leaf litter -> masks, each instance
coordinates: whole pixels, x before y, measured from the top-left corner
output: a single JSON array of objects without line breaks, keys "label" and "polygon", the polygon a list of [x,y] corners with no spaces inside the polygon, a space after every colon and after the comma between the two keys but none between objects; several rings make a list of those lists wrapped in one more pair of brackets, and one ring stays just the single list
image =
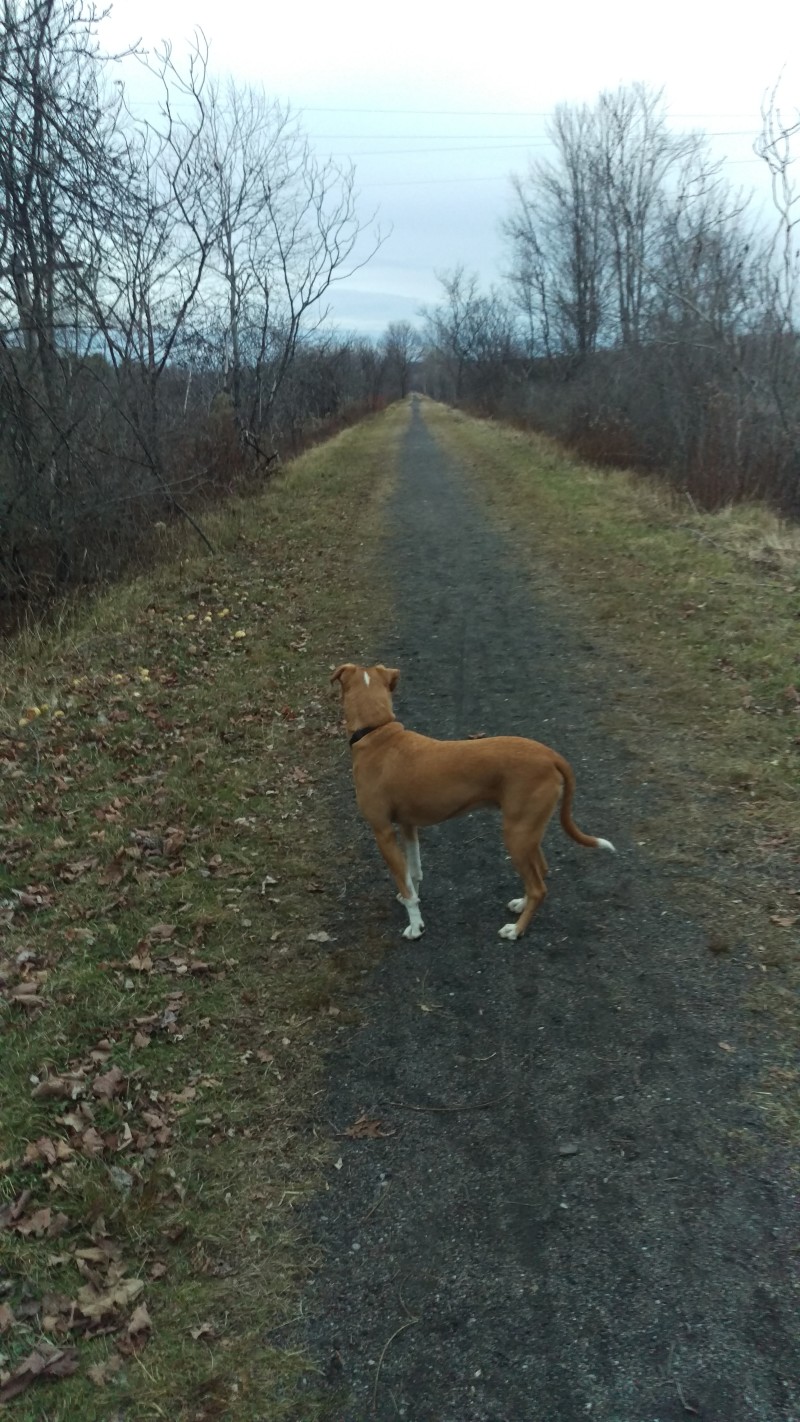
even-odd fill
[{"label": "leaf litter", "polygon": [[[13,693],[0,696],[0,777],[7,818],[0,834],[0,1029],[4,1034],[4,1077],[0,1083],[0,1239],[10,1291],[0,1304],[0,1403],[36,1384],[125,1389],[126,1360],[143,1349],[155,1350],[136,1384],[184,1403],[190,1379],[205,1367],[180,1351],[182,1279],[209,1301],[190,1347],[203,1339],[224,1339],[216,1369],[261,1367],[261,1394],[275,1370],[241,1325],[233,1338],[242,1289],[225,1282],[246,1270],[278,1320],[295,1312],[296,1259],[287,1234],[272,1245],[272,1267],[231,1233],[233,1263],[213,1256],[232,1159],[239,1160],[231,1203],[245,1211],[249,1192],[271,1211],[286,1210],[306,1186],[326,1148],[307,1129],[308,1067],[304,1058],[323,1026],[333,1030],[329,939],[307,894],[325,894],[309,818],[315,787],[334,764],[337,748],[318,663],[326,668],[343,609],[329,589],[343,585],[354,607],[358,586],[341,538],[326,536],[319,502],[287,495],[285,515],[270,508],[260,532],[248,514],[246,536],[234,520],[226,552],[192,583],[191,560],[158,573],[158,607],[141,585],[111,593],[77,638],[43,638],[2,681],[27,688],[34,677],[43,684],[15,705]],[[385,463],[385,436],[378,452],[325,483],[329,520],[338,526],[345,484],[368,492]],[[355,1138],[383,1134],[382,1122],[354,1123]],[[44,685],[61,715],[27,714],[45,704]],[[286,1161],[303,1189],[286,1191]],[[287,518],[276,555],[274,518]],[[306,558],[312,538],[321,558]]]}]

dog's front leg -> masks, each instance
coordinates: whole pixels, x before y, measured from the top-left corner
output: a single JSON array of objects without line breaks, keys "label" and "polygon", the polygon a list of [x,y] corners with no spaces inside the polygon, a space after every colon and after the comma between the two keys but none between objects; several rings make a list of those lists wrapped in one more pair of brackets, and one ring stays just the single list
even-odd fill
[{"label": "dog's front leg", "polygon": [[377,827],[373,825],[376,841],[397,886],[399,895],[407,910],[409,922],[403,936],[410,939],[416,939],[421,935],[424,926],[419,907],[419,898],[404,855],[400,849],[392,825]]},{"label": "dog's front leg", "polygon": [[423,878],[417,828],[401,824],[400,829],[406,863],[407,876],[411,881],[418,894],[419,886]]}]

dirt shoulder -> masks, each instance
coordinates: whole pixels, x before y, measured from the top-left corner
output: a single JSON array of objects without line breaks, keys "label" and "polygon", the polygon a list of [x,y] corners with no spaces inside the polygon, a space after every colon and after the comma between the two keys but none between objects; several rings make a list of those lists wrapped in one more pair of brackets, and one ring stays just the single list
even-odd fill
[{"label": "dirt shoulder", "polygon": [[[525,940],[511,945],[496,936],[515,886],[495,820],[475,815],[423,835],[425,936],[410,946],[376,853],[357,821],[349,784],[337,782],[342,821],[357,848],[343,863],[342,911],[329,925],[333,935],[385,933],[388,950],[366,989],[363,1026],[342,1031],[332,1066],[327,1110],[342,1152],[312,1219],[326,1260],[306,1298],[315,1346],[329,1380],[331,1417],[357,1422],[369,1416],[432,1422],[570,1422],[593,1415],[607,1422],[666,1422],[692,1415],[710,1422],[795,1422],[800,1415],[796,1330],[797,1236],[788,1148],[766,1123],[754,1089],[786,1066],[781,1050],[751,1008],[753,976],[764,977],[745,910],[737,905],[724,945],[712,941],[707,911],[715,896],[726,906],[750,865],[737,857],[737,806],[724,787],[694,773],[694,742],[683,730],[685,776],[661,774],[653,747],[661,700],[658,682],[631,649],[610,659],[607,626],[554,571],[551,548],[539,557],[533,520],[524,530],[536,578],[520,547],[493,527],[465,475],[466,441],[442,440],[442,415],[427,428],[418,409],[406,440],[382,555],[395,615],[384,636],[361,649],[403,668],[396,712],[413,728],[445,737],[497,731],[537,735],[568,755],[579,778],[575,815],[582,828],[615,840],[618,858],[591,855],[550,831],[551,893]],[[632,727],[609,727],[607,710],[621,703],[637,707],[638,754],[631,751]],[[704,819],[725,825],[712,851],[700,855],[694,824]],[[344,1135],[360,1117],[380,1124],[366,1140]],[[683,818],[679,865],[665,852]],[[703,912],[692,912],[692,882]]]}]

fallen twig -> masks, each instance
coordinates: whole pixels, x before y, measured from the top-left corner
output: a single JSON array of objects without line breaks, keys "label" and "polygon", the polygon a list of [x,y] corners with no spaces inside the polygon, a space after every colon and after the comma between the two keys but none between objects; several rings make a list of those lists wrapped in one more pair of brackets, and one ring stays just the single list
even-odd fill
[{"label": "fallen twig", "polygon": [[375,1413],[377,1404],[377,1392],[379,1379],[382,1366],[386,1353],[391,1343],[403,1332],[421,1320],[417,1317],[413,1317],[398,1327],[389,1338],[383,1348],[378,1362],[373,1390],[372,1405],[373,1414]]},{"label": "fallen twig", "polygon": [[685,1412],[689,1414],[700,1415],[698,1409],[687,1402],[680,1383],[678,1379],[673,1376],[673,1381],[675,1385],[678,1396]]},{"label": "fallen twig", "polygon": [[387,1182],[381,1186],[380,1192],[376,1197],[372,1204],[363,1216],[359,1219],[359,1224],[364,1223],[377,1209],[386,1197],[391,1186],[391,1182]]},{"label": "fallen twig", "polygon": [[500,1097],[478,1103],[466,1103],[450,1105],[432,1106],[418,1105],[411,1103],[391,1102],[387,1104],[398,1109],[406,1109],[421,1112],[452,1112],[487,1109],[506,1100],[512,1095],[511,1090]]}]

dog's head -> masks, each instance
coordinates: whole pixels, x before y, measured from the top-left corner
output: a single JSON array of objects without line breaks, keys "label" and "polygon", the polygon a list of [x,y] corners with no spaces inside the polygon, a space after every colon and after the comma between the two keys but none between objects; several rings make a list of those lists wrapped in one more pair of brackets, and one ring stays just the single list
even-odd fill
[{"label": "dog's head", "polygon": [[338,667],[331,676],[331,682],[338,681],[341,687],[343,708],[348,731],[352,732],[367,727],[376,727],[394,719],[391,695],[399,681],[399,671],[380,664],[364,667],[351,663],[345,663]]}]

